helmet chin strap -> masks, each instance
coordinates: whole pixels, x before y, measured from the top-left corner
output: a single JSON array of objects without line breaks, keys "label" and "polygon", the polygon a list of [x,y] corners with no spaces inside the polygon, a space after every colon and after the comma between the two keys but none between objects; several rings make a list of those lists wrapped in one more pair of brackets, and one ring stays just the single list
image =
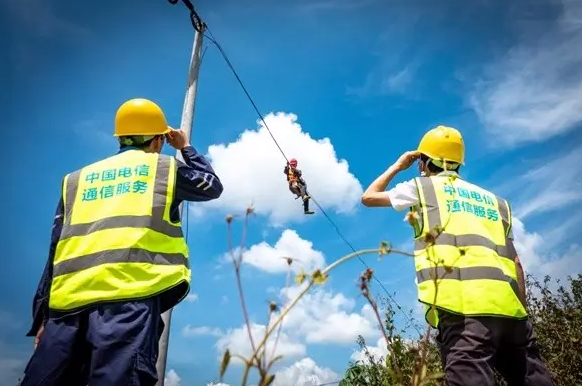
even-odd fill
[{"label": "helmet chin strap", "polygon": [[426,171],[424,171],[423,165],[424,163],[420,160],[418,160],[418,169],[421,177],[426,177],[427,175]]}]

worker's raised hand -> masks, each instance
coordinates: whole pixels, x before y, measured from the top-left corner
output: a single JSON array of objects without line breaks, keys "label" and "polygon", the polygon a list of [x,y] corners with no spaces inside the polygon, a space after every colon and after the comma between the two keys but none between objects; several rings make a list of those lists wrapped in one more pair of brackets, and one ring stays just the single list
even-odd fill
[{"label": "worker's raised hand", "polygon": [[419,159],[421,154],[417,151],[408,151],[401,155],[400,157],[396,162],[394,165],[398,170],[405,170],[409,168],[415,161]]},{"label": "worker's raised hand", "polygon": [[178,130],[173,130],[166,134],[166,139],[169,145],[176,149],[177,150],[181,150],[185,147],[190,145],[188,139],[187,139],[184,131],[180,129],[176,129]]}]

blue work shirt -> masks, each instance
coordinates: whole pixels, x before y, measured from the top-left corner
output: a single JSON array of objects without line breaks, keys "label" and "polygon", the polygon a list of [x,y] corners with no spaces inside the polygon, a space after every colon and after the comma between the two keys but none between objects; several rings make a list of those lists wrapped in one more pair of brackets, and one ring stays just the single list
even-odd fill
[{"label": "blue work shirt", "polygon": [[[207,201],[219,198],[223,191],[223,186],[209,162],[191,146],[182,148],[181,153],[185,163],[177,159],[177,174],[175,186],[175,195],[170,210],[170,216],[173,221],[178,221],[180,217],[179,205],[184,201]],[[26,336],[35,336],[42,323],[48,319],[49,315],[48,303],[52,278],[53,263],[56,247],[62,231],[64,206],[62,195],[56,210],[53,226],[48,258],[33,300],[33,320],[32,327]],[[118,154],[128,150],[136,150],[136,147],[123,147]]]}]

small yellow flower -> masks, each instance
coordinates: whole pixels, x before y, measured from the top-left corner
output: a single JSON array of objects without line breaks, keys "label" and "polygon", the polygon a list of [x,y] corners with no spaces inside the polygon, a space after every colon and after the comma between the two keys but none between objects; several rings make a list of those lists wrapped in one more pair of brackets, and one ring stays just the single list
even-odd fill
[{"label": "small yellow flower", "polygon": [[294,281],[299,285],[301,285],[305,280],[307,276],[303,271],[302,269],[301,272],[296,275]]},{"label": "small yellow flower", "polygon": [[407,222],[412,226],[420,220],[420,217],[418,213],[416,212],[407,212],[407,213],[405,216],[403,221]]},{"label": "small yellow flower", "polygon": [[325,284],[328,278],[328,276],[324,274],[319,270],[316,270],[312,275],[312,279],[314,284],[320,285]]},{"label": "small yellow flower", "polygon": [[379,255],[386,255],[390,253],[391,251],[391,245],[389,242],[383,241],[382,240],[380,247]]}]

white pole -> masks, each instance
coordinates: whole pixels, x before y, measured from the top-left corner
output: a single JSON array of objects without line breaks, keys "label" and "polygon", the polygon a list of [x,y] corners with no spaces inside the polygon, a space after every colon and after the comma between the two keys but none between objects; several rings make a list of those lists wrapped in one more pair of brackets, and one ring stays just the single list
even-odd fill
[{"label": "white pole", "polygon": [[[195,100],[197,89],[199,71],[201,59],[204,25],[197,25],[202,32],[196,31],[194,41],[192,52],[188,78],[188,86],[184,102],[180,129],[184,130],[188,140],[190,141],[195,107]],[[164,381],[166,370],[167,357],[169,342],[169,335],[171,323],[171,316],[172,308],[161,315],[165,326],[159,342],[159,353],[158,360],[156,365],[158,377],[158,381],[155,386],[164,386]],[[177,151],[177,159],[184,161],[180,151]],[[183,206],[180,204],[180,211],[183,219]]]}]

